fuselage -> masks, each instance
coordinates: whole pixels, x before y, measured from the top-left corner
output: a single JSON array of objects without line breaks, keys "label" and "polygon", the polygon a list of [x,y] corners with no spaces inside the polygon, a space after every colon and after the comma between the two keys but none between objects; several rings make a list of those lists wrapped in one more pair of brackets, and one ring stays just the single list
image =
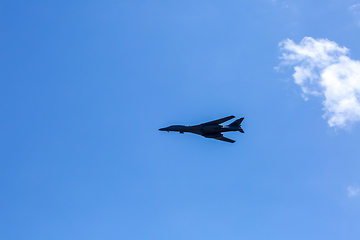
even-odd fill
[{"label": "fuselage", "polygon": [[200,125],[189,126],[185,125],[171,125],[171,126],[164,128],[159,129],[160,131],[164,131],[171,132],[169,131],[184,133],[184,132],[188,132],[197,134],[202,135],[214,135],[219,134],[223,132],[235,131],[239,131],[241,129],[240,128],[236,126],[232,126],[212,125],[204,125],[206,126]]},{"label": "fuselage", "polygon": [[219,119],[192,126],[186,125],[172,125],[168,127],[158,129],[161,131],[186,133],[187,132],[197,134],[202,136],[206,138],[210,138],[231,143],[235,143],[235,140],[224,137],[222,133],[224,132],[237,131],[244,133],[243,129],[241,128],[241,124],[244,119],[244,117],[236,120],[228,125],[219,125],[231,119],[236,117],[232,115],[230,116]]}]

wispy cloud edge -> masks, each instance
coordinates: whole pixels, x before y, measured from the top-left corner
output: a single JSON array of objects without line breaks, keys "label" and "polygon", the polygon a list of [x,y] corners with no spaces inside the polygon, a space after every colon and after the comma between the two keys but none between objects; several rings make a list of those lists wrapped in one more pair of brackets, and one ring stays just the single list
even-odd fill
[{"label": "wispy cloud edge", "polygon": [[352,13],[354,17],[356,22],[357,22],[358,26],[360,26],[360,3],[356,4],[355,4],[349,7],[349,9]]},{"label": "wispy cloud edge", "polygon": [[360,194],[360,187],[356,186],[351,186],[351,185],[347,187],[348,195],[348,197],[354,197]]}]

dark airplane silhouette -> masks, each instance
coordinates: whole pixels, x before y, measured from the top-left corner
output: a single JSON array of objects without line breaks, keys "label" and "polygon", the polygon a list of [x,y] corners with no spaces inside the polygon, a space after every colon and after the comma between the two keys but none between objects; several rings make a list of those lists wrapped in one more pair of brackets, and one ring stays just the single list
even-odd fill
[{"label": "dark airplane silhouette", "polygon": [[174,125],[164,128],[158,129],[161,131],[167,131],[167,132],[171,131],[183,133],[186,132],[197,134],[205,137],[228,142],[232,143],[236,142],[234,140],[227,138],[222,135],[222,132],[237,131],[244,133],[243,129],[241,127],[241,123],[244,118],[237,119],[229,125],[224,126],[220,124],[236,117],[232,115],[227,117],[212,121],[197,125],[190,126],[182,125]]}]

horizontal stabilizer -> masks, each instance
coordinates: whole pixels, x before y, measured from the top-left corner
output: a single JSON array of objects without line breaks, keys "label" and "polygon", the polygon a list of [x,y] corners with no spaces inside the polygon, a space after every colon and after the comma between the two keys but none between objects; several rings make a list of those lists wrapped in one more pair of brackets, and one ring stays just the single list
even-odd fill
[{"label": "horizontal stabilizer", "polygon": [[234,122],[229,125],[230,126],[240,126],[243,120],[244,120],[244,116],[243,118],[238,119],[234,121]]}]

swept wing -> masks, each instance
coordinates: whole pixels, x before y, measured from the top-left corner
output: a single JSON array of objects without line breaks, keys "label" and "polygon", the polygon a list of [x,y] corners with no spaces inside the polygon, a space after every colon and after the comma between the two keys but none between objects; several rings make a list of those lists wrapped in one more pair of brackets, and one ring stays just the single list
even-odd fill
[{"label": "swept wing", "polygon": [[231,119],[235,118],[236,117],[232,115],[230,116],[216,120],[200,124],[201,125],[218,125]]},{"label": "swept wing", "polygon": [[227,142],[232,143],[236,142],[235,141],[231,139],[225,137],[221,134],[217,135],[205,135],[204,137],[208,138],[212,138],[218,140]]}]

